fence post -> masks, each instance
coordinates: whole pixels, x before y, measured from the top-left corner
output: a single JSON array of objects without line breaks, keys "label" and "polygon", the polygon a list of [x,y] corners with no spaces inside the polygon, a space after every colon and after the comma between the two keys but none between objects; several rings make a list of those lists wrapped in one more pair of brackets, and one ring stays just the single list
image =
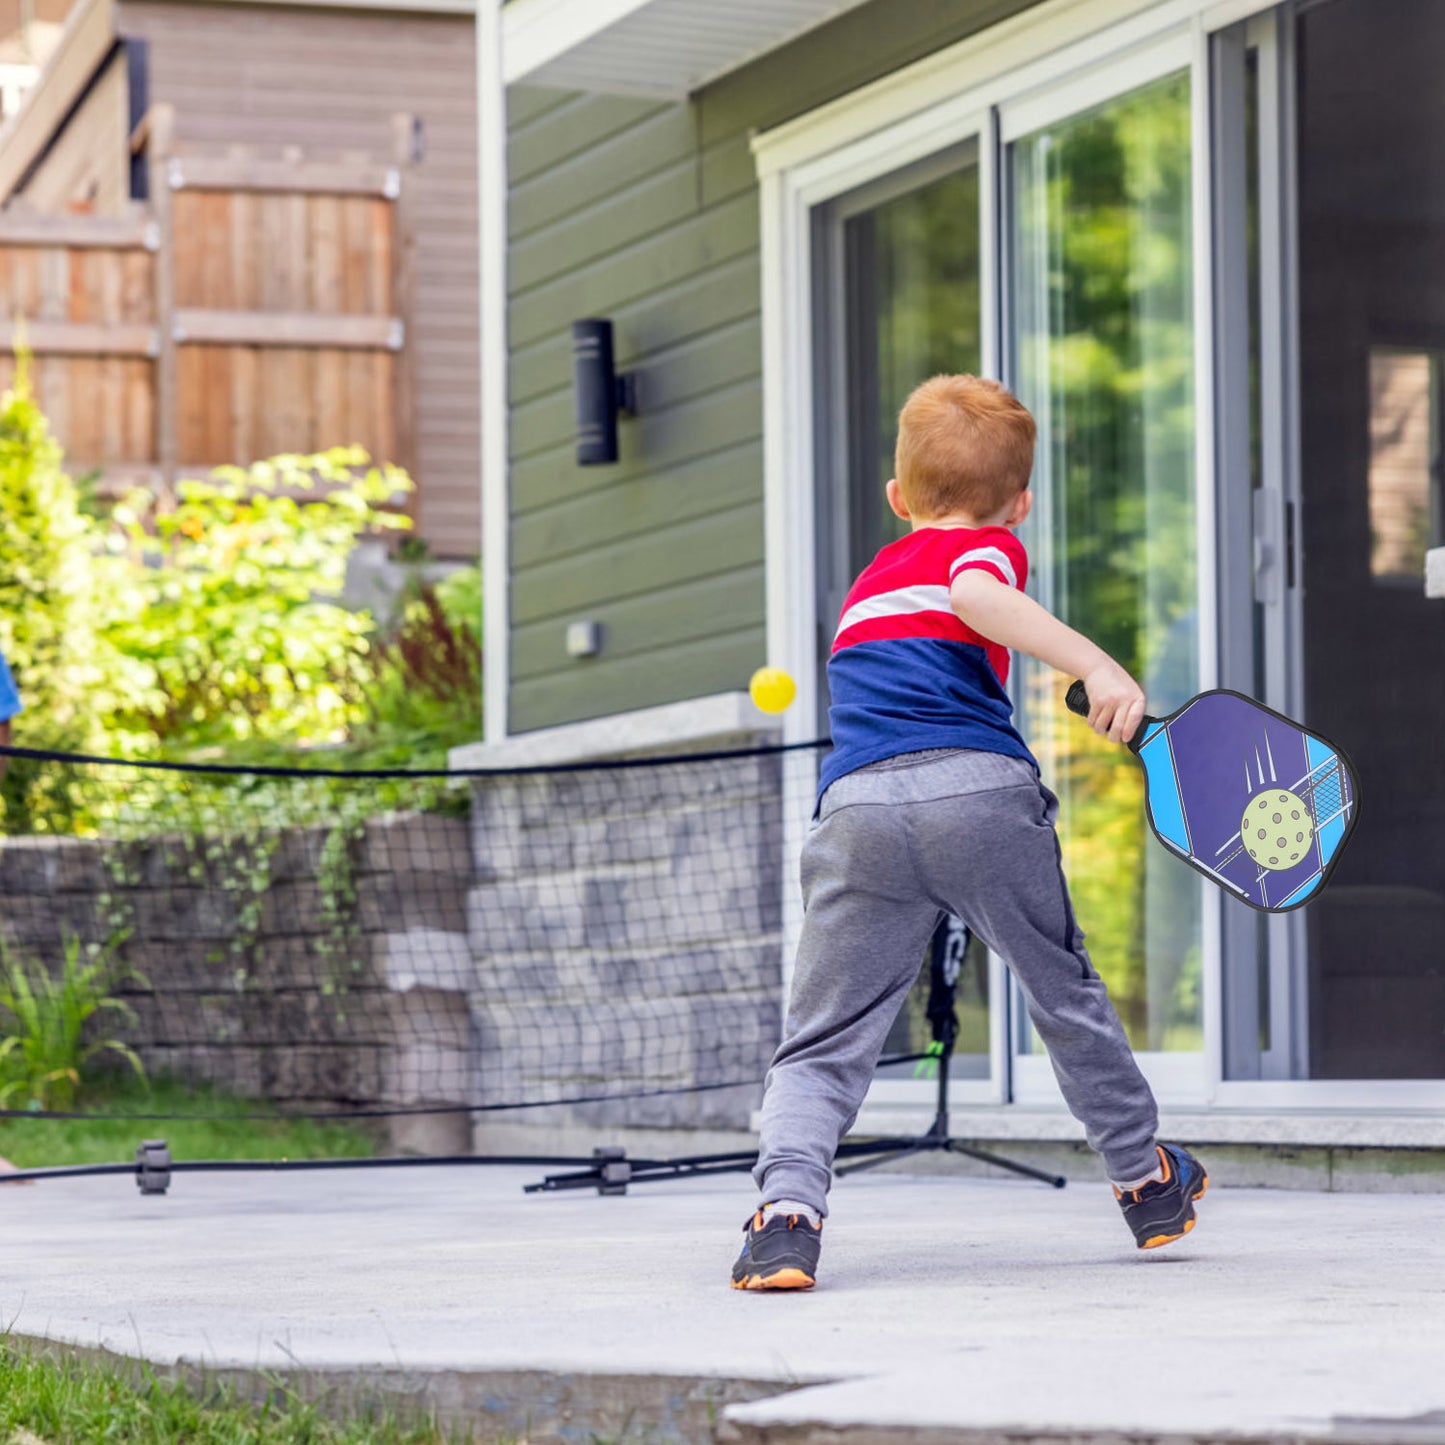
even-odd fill
[{"label": "fence post", "polygon": [[174,142],[174,106],[159,102],[149,110],[147,146],[148,192],[158,239],[155,261],[154,295],[158,341],[155,416],[157,462],[163,494],[172,494],[176,478],[177,458],[177,370],[175,324],[175,285],[173,205],[169,171]]},{"label": "fence post", "polygon": [[[397,194],[393,197],[392,256],[393,312],[402,321],[401,349],[396,353],[394,369],[395,462],[416,479],[415,366],[414,328],[415,314],[415,240],[412,172],[415,161],[416,119],[410,112],[392,115],[392,161],[398,179]],[[415,519],[417,493],[407,504]]]}]

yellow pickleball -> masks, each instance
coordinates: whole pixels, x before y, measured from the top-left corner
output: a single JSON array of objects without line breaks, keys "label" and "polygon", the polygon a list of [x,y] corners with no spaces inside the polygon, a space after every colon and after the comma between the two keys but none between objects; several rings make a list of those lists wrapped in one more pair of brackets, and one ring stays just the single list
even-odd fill
[{"label": "yellow pickleball", "polygon": [[759,710],[769,713],[781,713],[795,700],[797,690],[795,682],[791,675],[782,669],[764,666],[753,674],[749,684],[749,692],[752,700]]}]

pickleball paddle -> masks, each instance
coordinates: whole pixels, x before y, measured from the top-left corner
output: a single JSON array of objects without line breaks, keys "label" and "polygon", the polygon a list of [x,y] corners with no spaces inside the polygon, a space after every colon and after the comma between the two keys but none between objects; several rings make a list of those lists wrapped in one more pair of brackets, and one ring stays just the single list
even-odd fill
[{"label": "pickleball paddle", "polygon": [[[1200,693],[1164,719],[1146,716],[1127,745],[1145,770],[1147,818],[1163,846],[1241,901],[1265,913],[1287,912],[1309,901],[1326,885],[1357,822],[1359,803],[1358,779],[1346,755],[1329,741],[1241,693],[1222,689]],[[1087,717],[1090,702],[1082,681],[1075,681],[1065,695],[1068,708]]]}]

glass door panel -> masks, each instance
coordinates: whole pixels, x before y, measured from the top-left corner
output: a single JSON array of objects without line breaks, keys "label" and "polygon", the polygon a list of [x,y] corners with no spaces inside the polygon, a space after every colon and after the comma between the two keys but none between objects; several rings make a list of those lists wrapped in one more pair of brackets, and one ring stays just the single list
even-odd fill
[{"label": "glass door panel", "polygon": [[[1024,533],[1039,600],[1105,648],[1142,681],[1151,713],[1166,714],[1199,689],[1190,77],[1183,70],[1021,136],[1009,145],[1005,159],[1010,196],[1012,384],[1039,421],[1034,517]],[[1095,738],[1062,704],[1069,679],[1032,663],[1019,669],[1020,721],[1061,801],[1060,834],[1077,917],[1136,1051],[1194,1054],[1202,1049],[1202,895],[1196,877],[1146,836],[1141,770],[1126,750]],[[1038,1052],[1038,1042],[1022,1029],[1020,1051]]]},{"label": "glass door panel", "polygon": [[[906,527],[888,508],[883,490],[892,473],[899,411],[914,386],[940,372],[978,372],[981,366],[980,179],[977,142],[972,140],[832,202],[815,212],[815,251],[819,483],[818,487],[819,673],[822,679],[843,597],[857,573]],[[948,974],[956,979],[955,1013],[958,1029],[951,1070],[961,1096],[996,1097],[1000,1088],[992,1083],[989,959],[986,948],[960,934],[934,940],[947,954]],[[932,1042],[935,1024],[929,1019],[930,971],[920,958],[921,975],[894,1024],[884,1054],[923,1054]],[[881,1069],[871,1102],[915,1104],[932,1097],[929,1069],[911,1062]],[[820,725],[826,730],[826,685],[824,681]]]},{"label": "glass door panel", "polygon": [[[939,372],[977,372],[981,355],[979,168],[976,143],[971,142],[878,184],[836,200],[818,214],[821,339],[823,482],[818,500],[822,617],[835,619],[850,583],[881,547],[901,536],[905,527],[887,505],[883,488],[892,474],[898,414],[912,388]],[[832,639],[828,633],[819,659],[824,661]]]}]

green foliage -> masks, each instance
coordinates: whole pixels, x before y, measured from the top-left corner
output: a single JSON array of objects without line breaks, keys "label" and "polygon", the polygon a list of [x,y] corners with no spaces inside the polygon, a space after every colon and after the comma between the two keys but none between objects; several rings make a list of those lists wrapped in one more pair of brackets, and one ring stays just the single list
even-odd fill
[{"label": "green foliage", "polygon": [[459,1426],[444,1429],[432,1420],[406,1420],[374,1408],[341,1411],[335,1416],[300,1395],[279,1376],[271,1380],[263,1403],[250,1403],[229,1384],[207,1383],[201,1389],[158,1377],[148,1365],[125,1369],[90,1363],[56,1352],[32,1353],[9,1341],[0,1341],[0,1438],[17,1445],[38,1440],[43,1445],[88,1445],[99,1441],[131,1442],[135,1445],[448,1445],[473,1438]]},{"label": "green foliage", "polygon": [[108,1054],[129,1064],[140,1078],[145,1074],[139,1056],[119,1038],[94,1038],[94,1024],[108,1013],[133,1021],[135,1012],[112,994],[122,975],[113,963],[111,950],[73,938],[66,943],[58,974],[43,965],[20,960],[0,944],[0,1007],[9,1017],[3,1021],[4,1037],[0,1044],[0,1106],[15,1107],[14,1100],[42,1109],[71,1109],[82,1086],[93,1076],[92,1062]]},{"label": "green foliage", "polygon": [[[480,576],[466,568],[434,588],[413,588],[397,624],[383,635],[369,615],[341,605],[347,559],[358,537],[411,525],[388,506],[413,489],[406,475],[352,447],[219,469],[207,481],[182,481],[173,500],[137,493],[103,516],[63,470],[61,452],[28,388],[24,354],[14,388],[0,399],[0,644],[12,666],[24,706],[13,731],[17,746],[130,757],[223,758],[241,765],[315,763],[322,767],[445,767],[447,750],[481,732]],[[123,779],[103,798],[91,778],[81,799],[76,772],[17,758],[0,781],[0,818],[7,833],[87,832],[122,820],[126,807]]]},{"label": "green foliage", "polygon": [[[114,648],[105,633],[104,620],[134,609],[138,598],[124,567],[106,547],[98,524],[81,509],[79,493],[61,467],[61,451],[28,388],[28,357],[21,353],[15,386],[0,398],[0,649],[11,665],[25,709],[14,722],[12,741],[19,746],[87,752],[108,742],[106,720],[126,698],[145,688],[144,674]],[[40,765],[17,759],[6,771],[0,795],[10,830],[29,832],[68,827],[76,809],[64,776]]]},{"label": "green foliage", "polygon": [[479,574],[473,568],[436,587],[423,587],[406,605],[396,634],[374,647],[366,692],[367,713],[353,734],[358,767],[445,767],[448,748],[476,739],[481,733],[482,655],[479,637],[480,593]]},{"label": "green foliage", "polygon": [[[1015,151],[1022,391],[1041,421],[1038,473],[1044,501],[1034,526],[1047,529],[1034,558],[1054,610],[1106,648],[1143,682],[1153,712],[1165,714],[1197,689],[1197,527],[1194,479],[1194,339],[1189,76],[1162,79],[1022,140]],[[1141,782],[1135,760],[1066,718],[1058,679],[1035,677],[1028,689],[1028,728],[1037,750],[1055,761],[1054,783],[1062,798],[1066,865],[1078,920],[1136,1048],[1197,1046],[1198,882],[1146,842]]]},{"label": "green foliage", "polygon": [[123,662],[108,647],[98,624],[107,613],[135,602],[98,540],[94,522],[80,510],[78,492],[61,467],[61,451],[28,388],[26,359],[23,355],[15,387],[0,399],[0,607],[0,646],[13,668],[27,708],[16,724],[16,740],[36,739],[48,744],[70,739],[83,746],[98,735],[97,719],[118,703],[129,681]]},{"label": "green foliage", "polygon": [[182,481],[174,510],[162,510],[151,495],[137,492],[113,516],[125,535],[139,585],[139,608],[110,622],[107,634],[119,650],[146,669],[154,685],[131,707],[118,710],[119,725],[192,748],[223,746],[253,738],[285,739],[302,746],[337,742],[362,715],[362,690],[371,619],[340,605],[347,556],[360,534],[410,525],[383,505],[412,489],[406,474],[391,466],[370,467],[364,451],[341,448],[310,456],[284,456],[243,468],[219,468],[210,481]]},{"label": "green foliage", "polygon": [[[122,1162],[132,1157],[140,1134],[154,1129],[165,1136],[174,1158],[218,1160],[300,1158],[360,1158],[373,1156],[385,1131],[378,1122],[287,1117],[263,1100],[239,1098],[204,1083],[163,1078],[140,1078],[127,1074],[97,1074],[86,1093],[86,1110],[90,1115],[113,1114],[118,1118],[88,1117],[70,1120],[26,1116],[0,1120],[0,1154],[18,1167],[62,1166],[72,1164]],[[163,1130],[132,1117],[144,1114],[164,1116]]]}]

